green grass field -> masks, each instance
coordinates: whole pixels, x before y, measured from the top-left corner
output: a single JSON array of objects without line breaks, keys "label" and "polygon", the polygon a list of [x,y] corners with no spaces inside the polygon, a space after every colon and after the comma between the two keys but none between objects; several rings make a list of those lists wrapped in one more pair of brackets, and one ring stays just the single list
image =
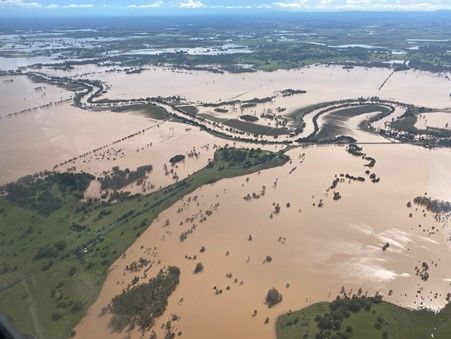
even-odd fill
[{"label": "green grass field", "polygon": [[132,105],[116,107],[110,109],[114,112],[126,112],[135,111],[142,112],[150,117],[154,119],[161,120],[165,120],[169,118],[170,116],[167,111],[163,108],[153,104],[136,104]]},{"label": "green grass field", "polygon": [[249,122],[236,119],[223,120],[223,124],[242,131],[250,133],[256,135],[264,135],[271,136],[287,134],[288,130],[287,128],[283,127],[278,128]]},{"label": "green grass field", "polygon": [[194,106],[190,105],[185,105],[183,106],[177,106],[178,109],[182,111],[191,116],[193,116],[197,115],[198,111],[198,108]]},{"label": "green grass field", "polygon": [[356,313],[351,312],[349,318],[344,318],[339,330],[322,331],[322,337],[316,318],[330,312],[330,302],[323,302],[314,304],[301,310],[279,316],[276,323],[277,339],[318,338],[354,338],[377,339],[382,338],[403,339],[407,338],[414,339],[422,339],[431,338],[442,339],[451,338],[451,304],[449,304],[438,314],[425,310],[413,311],[384,301],[378,304],[373,304],[368,311],[363,309]]},{"label": "green grass field", "polygon": [[[150,224],[159,213],[202,185],[211,184],[220,179],[238,176],[281,165],[288,161],[288,157],[281,153],[274,153],[258,150],[229,149],[216,150],[214,161],[204,168],[181,181],[148,195],[132,197],[112,204],[96,202],[84,202],[80,200],[82,192],[75,190],[60,190],[58,184],[52,184],[37,193],[33,199],[22,199],[20,206],[5,195],[0,197],[0,312],[10,318],[18,329],[22,332],[36,335],[40,338],[66,338],[81,319],[89,306],[96,300],[109,267]],[[33,207],[23,207],[39,195],[43,192],[50,193],[56,198],[61,200],[61,206],[48,214],[44,214]]]}]

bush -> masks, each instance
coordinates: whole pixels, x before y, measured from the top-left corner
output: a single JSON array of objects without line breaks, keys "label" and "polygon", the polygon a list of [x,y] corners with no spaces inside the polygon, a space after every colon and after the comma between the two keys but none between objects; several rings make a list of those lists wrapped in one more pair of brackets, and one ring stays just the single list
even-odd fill
[{"label": "bush", "polygon": [[53,311],[51,316],[52,320],[57,321],[61,319],[62,317],[62,315],[60,311],[56,310]]},{"label": "bush", "polygon": [[55,248],[49,245],[46,245],[46,246],[39,249],[37,253],[34,257],[34,259],[39,260],[39,259],[48,258],[52,258],[57,257],[59,253],[58,252]]},{"label": "bush", "polygon": [[74,266],[73,266],[69,269],[68,273],[70,277],[71,275],[71,277],[75,275],[77,272],[77,268]]},{"label": "bush", "polygon": [[57,241],[54,245],[55,248],[59,251],[64,250],[62,249],[66,248],[67,244],[65,240],[61,240]]},{"label": "bush", "polygon": [[84,306],[84,303],[81,301],[77,301],[72,305],[71,310],[71,312],[74,313],[78,312],[82,310]]}]

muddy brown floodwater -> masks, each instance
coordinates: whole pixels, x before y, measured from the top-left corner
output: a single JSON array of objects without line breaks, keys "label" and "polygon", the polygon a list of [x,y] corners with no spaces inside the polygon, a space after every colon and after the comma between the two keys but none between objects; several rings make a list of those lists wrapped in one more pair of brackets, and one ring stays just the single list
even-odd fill
[{"label": "muddy brown floodwater", "polygon": [[[361,287],[370,293],[380,292],[390,301],[408,307],[424,306],[438,309],[444,305],[451,275],[451,266],[445,264],[451,261],[449,224],[436,222],[431,214],[405,206],[415,197],[426,193],[440,199],[450,199],[451,175],[448,170],[451,166],[451,150],[427,150],[408,145],[366,145],[364,151],[378,161],[370,171],[382,179],[379,183],[370,183],[364,161],[347,153],[343,147],[329,146],[296,149],[289,152],[293,163],[247,176],[224,180],[212,185],[202,187],[163,212],[111,268],[98,299],[76,329],[78,338],[125,337],[140,338],[141,332],[111,333],[108,326],[110,315],[99,316],[101,309],[126,287],[136,274],[125,271],[125,266],[143,256],[154,263],[148,272],[138,274],[143,282],[165,266],[174,265],[181,268],[180,284],[170,298],[166,311],[153,328],[161,337],[161,326],[175,314],[181,319],[172,323],[174,330],[183,332],[183,338],[274,338],[274,321],[279,314],[306,306],[317,301],[333,299],[342,287],[354,291]],[[335,189],[343,197],[333,201],[333,192],[326,190],[340,173],[366,177],[365,182],[340,182]],[[283,301],[269,310],[264,304],[264,297],[270,287],[275,287],[283,294]],[[424,261],[430,263],[430,279],[426,282],[415,275],[415,266]],[[265,185],[265,195],[258,199],[244,200],[245,195],[260,192]],[[179,238],[181,232],[190,229],[193,223],[198,227],[181,243]],[[204,272],[192,274],[197,261],[204,264]],[[280,204],[280,213],[274,213],[274,203]],[[390,246],[385,252],[381,248],[388,241]],[[216,296],[214,286],[224,292]],[[264,261],[268,254],[273,260],[269,263]],[[211,216],[206,216],[206,210],[212,210]],[[432,225],[438,231],[431,235]],[[196,260],[185,259],[197,255]],[[265,317],[271,318],[265,326]],[[198,251],[204,245],[205,252]]]},{"label": "muddy brown floodwater", "polygon": [[[316,103],[341,99],[376,96],[386,99],[392,99],[422,106],[439,107],[448,107],[451,102],[449,95],[451,84],[444,74],[435,74],[412,70],[394,73],[380,90],[380,86],[391,73],[391,69],[369,68],[357,67],[351,70],[346,70],[339,66],[327,66],[321,65],[297,69],[268,72],[261,71],[241,74],[231,73],[220,74],[203,71],[174,70],[161,67],[154,67],[138,74],[110,73],[87,75],[87,78],[100,79],[110,86],[105,96],[110,99],[124,99],[133,97],[162,96],[180,95],[193,102],[217,102],[237,99],[248,100],[256,97],[261,98],[273,95],[275,91],[280,91],[286,89],[305,89],[308,93],[284,98],[283,102],[275,102],[287,108],[287,112],[300,107]],[[137,88],[136,83],[143,84]]]},{"label": "muddy brown floodwater", "polygon": [[0,120],[0,180],[0,184],[5,183],[36,171],[45,170],[51,170],[54,165],[100,146],[113,142],[118,138],[140,130],[144,126],[151,125],[152,121],[136,114],[122,114],[110,112],[92,112],[79,109],[66,104],[41,109],[11,118],[5,118]]},{"label": "muddy brown floodwater", "polygon": [[[274,338],[274,321],[279,314],[320,301],[333,299],[343,286],[348,291],[362,289],[370,293],[381,292],[388,301],[407,307],[443,308],[451,280],[451,238],[449,223],[436,221],[433,215],[416,206],[408,208],[406,203],[425,193],[436,199],[451,201],[451,149],[428,150],[405,144],[365,145],[363,150],[377,161],[373,168],[364,167],[366,161],[348,153],[343,146],[322,146],[291,149],[289,153],[292,161],[283,166],[201,187],[163,212],[111,267],[98,299],[76,328],[77,338],[124,337],[140,338],[141,332],[111,333],[109,326],[110,315],[99,316],[103,308],[130,283],[136,274],[125,270],[125,266],[142,257],[153,263],[139,272],[140,282],[155,276],[162,267],[172,264],[181,268],[180,284],[169,298],[169,305],[152,329],[162,336],[161,326],[175,314],[181,318],[172,324],[175,331],[181,331],[184,338]],[[153,169],[142,186],[129,185],[123,189],[132,192],[148,192],[168,185],[187,176],[206,165],[216,149],[227,144],[251,147],[256,145],[237,143],[217,138],[195,127],[171,121],[157,121],[136,112],[114,113],[109,111],[93,112],[75,108],[68,102],[27,111],[8,119],[8,114],[68,99],[74,94],[54,86],[35,84],[23,76],[0,77],[0,94],[3,106],[0,114],[0,185],[33,172],[52,168],[59,163],[57,170],[87,171],[98,176],[116,166],[133,170],[142,165],[152,165]],[[139,74],[105,73],[107,68],[85,65],[68,72],[47,69],[48,74],[104,81],[107,85],[106,98],[115,99],[181,95],[192,103],[259,98],[278,95],[275,101],[242,111],[238,108],[223,116],[203,108],[203,112],[234,119],[244,112],[256,115],[280,108],[286,114],[306,105],[332,100],[374,96],[435,108],[435,112],[422,114],[415,127],[449,128],[450,83],[445,76],[416,71],[395,72],[380,89],[391,70],[316,66],[296,70],[239,74],[220,74],[153,67]],[[370,142],[386,141],[381,136],[358,130],[358,124],[375,113],[348,118],[340,127],[359,141]],[[266,291],[275,286],[283,296],[283,301],[269,310],[264,304]],[[182,153],[186,157],[169,176],[164,169],[171,156]],[[425,282],[416,275],[415,266],[428,262],[430,278]],[[339,174],[365,177],[365,181],[341,180],[335,189],[328,189]],[[403,114],[404,110],[397,106],[394,114],[375,123],[374,127],[382,128],[388,121]],[[308,90],[305,94],[282,97],[280,91],[288,88]],[[312,112],[305,117],[307,125],[301,137],[313,132]],[[89,187],[87,195],[99,196],[98,183]],[[193,274],[196,262],[203,262],[204,272]],[[381,180],[376,183],[370,182],[371,173]],[[280,150],[283,146],[264,146],[270,150]],[[181,232],[187,232],[186,240],[180,241]],[[260,123],[274,126],[274,122],[268,120]],[[340,199],[333,200],[334,192],[339,192]],[[327,116],[318,119],[322,127]],[[390,246],[383,252],[382,247],[388,242]]]},{"label": "muddy brown floodwater", "polygon": [[1,104],[0,111],[0,117],[3,118],[7,115],[35,107],[71,98],[72,93],[68,91],[52,85],[36,83],[33,82],[25,76],[0,76],[0,100]]}]

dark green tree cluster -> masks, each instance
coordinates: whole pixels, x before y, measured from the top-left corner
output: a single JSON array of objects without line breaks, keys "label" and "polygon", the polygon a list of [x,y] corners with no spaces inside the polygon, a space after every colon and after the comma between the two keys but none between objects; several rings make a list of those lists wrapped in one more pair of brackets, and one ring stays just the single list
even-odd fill
[{"label": "dark green tree cluster", "polygon": [[443,213],[445,214],[451,212],[451,203],[448,201],[444,201],[433,199],[429,197],[423,196],[419,196],[415,198],[414,198],[413,202],[418,205],[424,206],[427,210],[433,213],[439,214]]},{"label": "dark green tree cluster", "polygon": [[382,300],[382,296],[377,293],[374,297],[360,296],[353,295],[352,297],[344,296],[343,297],[337,296],[335,300],[330,305],[329,312],[321,316],[319,314],[315,319],[317,326],[320,331],[315,338],[329,338],[331,335],[331,331],[336,331],[339,338],[348,338],[351,336],[352,328],[349,332],[347,328],[343,333],[337,332],[341,329],[343,320],[349,318],[352,313],[357,313],[362,310],[369,311],[372,304],[379,304]]},{"label": "dark green tree cluster", "polygon": [[230,164],[229,166],[233,166],[238,164],[242,165],[246,168],[264,163],[269,161],[277,157],[282,158],[287,158],[287,156],[281,153],[276,153],[264,151],[259,148],[255,149],[254,148],[250,149],[223,148],[216,152],[215,157],[224,160]]},{"label": "dark green tree cluster", "polygon": [[144,165],[139,167],[135,171],[131,171],[128,169],[122,170],[117,166],[113,167],[111,173],[104,176],[98,179],[101,184],[101,189],[111,189],[116,190],[126,186],[129,184],[144,178],[146,174],[152,170],[152,165]]},{"label": "dark green tree cluster", "polygon": [[172,157],[171,157],[169,161],[170,161],[171,164],[173,164],[183,161],[185,159],[185,155],[176,155]]},{"label": "dark green tree cluster", "polygon": [[279,303],[282,301],[282,296],[276,288],[272,288],[270,289],[269,289],[265,298],[265,304],[270,308]]},{"label": "dark green tree cluster", "polygon": [[55,189],[57,187],[61,193],[68,191],[72,192],[77,191],[81,192],[85,191],[89,184],[94,178],[92,175],[85,173],[72,173],[67,172],[63,173],[45,173],[42,175],[29,175],[21,178],[14,182],[5,185],[0,189],[5,193],[8,200],[22,207],[33,209],[43,215],[48,215],[55,210],[59,209],[62,205],[62,201],[58,193]]},{"label": "dark green tree cluster", "polygon": [[170,266],[166,269],[160,271],[156,277],[150,279],[149,282],[134,286],[121,294],[113,298],[109,310],[112,314],[111,325],[114,331],[120,331],[126,328],[132,328],[137,327],[143,331],[152,327],[156,318],[162,315],[167,307],[168,299],[179,283],[180,269],[174,266]]}]

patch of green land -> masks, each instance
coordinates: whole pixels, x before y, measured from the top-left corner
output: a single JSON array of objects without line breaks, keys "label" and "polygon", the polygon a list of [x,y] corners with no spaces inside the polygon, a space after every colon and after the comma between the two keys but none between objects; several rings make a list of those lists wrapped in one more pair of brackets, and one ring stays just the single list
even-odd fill
[{"label": "patch of green land", "polygon": [[407,338],[418,339],[431,338],[432,333],[436,339],[451,338],[451,304],[448,304],[439,314],[426,310],[411,310],[383,301],[372,298],[354,297],[350,298],[343,297],[332,302],[323,302],[314,304],[301,310],[281,315],[276,322],[277,339],[312,338],[355,338],[378,339],[383,338],[402,339]]},{"label": "patch of green land", "polygon": [[406,132],[412,135],[417,135],[422,134],[429,135],[434,137],[443,138],[451,138],[451,131],[446,129],[436,128],[429,127],[425,129],[416,129],[415,125],[417,121],[417,116],[422,113],[425,113],[431,111],[431,109],[423,108],[424,107],[409,106],[404,114],[398,119],[392,122],[391,122],[390,126],[395,129],[401,131]]},{"label": "patch of green land", "polygon": [[288,115],[288,117],[292,118],[294,120],[295,126],[301,129],[301,132],[305,126],[304,117],[309,113],[315,110],[328,107],[334,105],[340,104],[352,101],[353,100],[342,100],[340,101],[332,101],[309,105],[301,108],[297,109]]},{"label": "patch of green land", "polygon": [[154,119],[161,120],[165,120],[169,118],[170,116],[167,111],[163,108],[159,106],[152,104],[148,103],[150,104],[134,104],[132,105],[115,107],[111,108],[111,111],[116,112],[127,112],[136,111],[145,113],[145,114]]},{"label": "patch of green land", "polygon": [[256,135],[263,135],[274,136],[278,135],[287,134],[288,129],[284,127],[277,128],[269,126],[258,124],[237,119],[231,119],[223,121],[223,124],[236,129]]},{"label": "patch of green land", "polygon": [[[116,260],[162,211],[202,185],[213,183],[220,179],[238,176],[281,165],[288,161],[288,157],[281,152],[275,153],[254,149],[223,148],[215,152],[214,159],[209,165],[181,181],[155,192],[145,195],[126,196],[114,203],[80,199],[86,186],[77,184],[93,178],[88,174],[83,174],[75,181],[76,174],[65,173],[66,182],[73,182],[67,188],[54,181],[51,174],[42,175],[18,188],[14,200],[8,195],[0,196],[0,312],[7,315],[21,332],[35,335],[40,338],[67,338],[75,326],[81,319],[90,305],[96,300],[107,274],[108,267]],[[49,210],[34,207],[33,201],[38,201],[42,192],[49,192],[60,201]],[[34,188],[34,181],[39,181],[39,189]]]},{"label": "patch of green land", "polygon": [[338,115],[348,117],[352,117],[363,114],[375,112],[380,112],[384,114],[388,114],[390,112],[390,108],[376,104],[366,104],[362,105],[361,103],[361,105],[349,107],[338,110],[334,112],[334,115]]},{"label": "patch of green land", "polygon": [[198,108],[194,106],[190,105],[186,105],[184,106],[177,106],[177,110],[178,109],[182,111],[191,116],[195,116],[198,112]]}]

